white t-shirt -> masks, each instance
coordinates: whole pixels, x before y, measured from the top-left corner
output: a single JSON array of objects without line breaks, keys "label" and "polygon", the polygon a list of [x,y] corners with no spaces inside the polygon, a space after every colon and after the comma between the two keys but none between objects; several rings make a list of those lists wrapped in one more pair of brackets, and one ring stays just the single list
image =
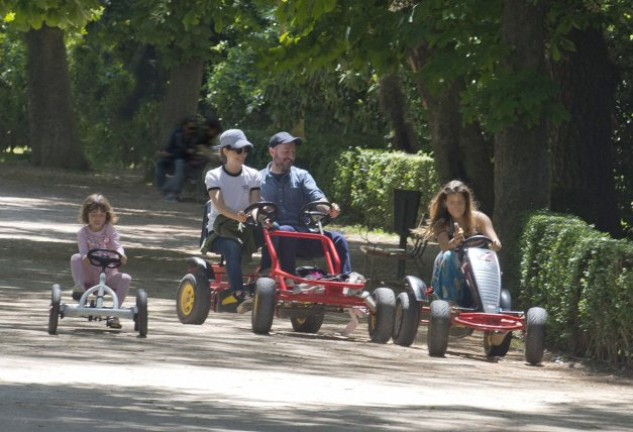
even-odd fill
[{"label": "white t-shirt", "polygon": [[[231,210],[237,212],[245,209],[250,203],[250,192],[253,190],[259,190],[261,185],[261,178],[258,171],[243,164],[240,174],[234,175],[229,173],[221,166],[207,172],[205,179],[207,190],[220,189],[224,204]],[[219,213],[211,202],[210,211],[208,217],[208,231],[212,232],[214,222]]]}]

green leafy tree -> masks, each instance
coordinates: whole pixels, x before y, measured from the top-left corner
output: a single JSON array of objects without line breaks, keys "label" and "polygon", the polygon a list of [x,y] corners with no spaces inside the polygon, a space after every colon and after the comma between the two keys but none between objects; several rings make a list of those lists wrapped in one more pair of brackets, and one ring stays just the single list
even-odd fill
[{"label": "green leafy tree", "polygon": [[0,71],[0,151],[10,151],[18,147],[29,147],[29,131],[26,86],[26,53],[24,45],[6,23],[0,23],[0,57],[2,64]]},{"label": "green leafy tree", "polygon": [[80,169],[87,169],[88,163],[81,150],[78,133],[76,117],[73,108],[66,50],[64,42],[64,33],[82,28],[86,23],[94,17],[99,7],[99,2],[95,0],[74,1],[70,0],[33,2],[16,0],[8,0],[0,3],[0,15],[8,26],[24,32],[27,49],[27,64],[30,140],[32,151],[32,162],[36,165],[65,168]]}]

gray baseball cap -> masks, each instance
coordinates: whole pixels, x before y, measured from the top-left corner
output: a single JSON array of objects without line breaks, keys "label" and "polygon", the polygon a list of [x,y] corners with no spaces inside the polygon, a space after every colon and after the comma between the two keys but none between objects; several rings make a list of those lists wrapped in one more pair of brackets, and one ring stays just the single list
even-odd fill
[{"label": "gray baseball cap", "polygon": [[254,147],[252,143],[248,141],[243,131],[238,129],[230,129],[223,132],[220,136],[220,144],[214,148],[219,149],[225,147],[229,147],[237,149],[249,146]]}]

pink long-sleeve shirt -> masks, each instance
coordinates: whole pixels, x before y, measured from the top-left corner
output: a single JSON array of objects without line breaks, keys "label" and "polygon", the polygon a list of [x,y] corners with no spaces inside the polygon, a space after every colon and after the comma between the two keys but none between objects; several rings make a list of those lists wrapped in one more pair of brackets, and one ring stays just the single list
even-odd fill
[{"label": "pink long-sleeve shirt", "polygon": [[100,231],[95,232],[90,230],[87,225],[81,228],[77,233],[78,247],[82,259],[86,258],[89,250],[98,248],[115,250],[124,256],[124,249],[119,242],[119,236],[115,227],[111,223],[106,223]]}]

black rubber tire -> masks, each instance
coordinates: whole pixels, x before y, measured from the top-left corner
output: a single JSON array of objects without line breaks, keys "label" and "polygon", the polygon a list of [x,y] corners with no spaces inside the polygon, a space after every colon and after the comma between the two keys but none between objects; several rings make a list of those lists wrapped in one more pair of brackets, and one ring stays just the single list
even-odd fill
[{"label": "black rubber tire", "polygon": [[403,346],[410,346],[415,339],[420,321],[420,308],[418,303],[414,294],[407,292],[403,292],[397,295],[394,321],[393,334],[393,339],[394,343]]},{"label": "black rubber tire", "polygon": [[512,300],[510,292],[506,289],[502,289],[500,295],[500,310],[503,311],[511,311],[512,309]]},{"label": "black rubber tire", "polygon": [[146,337],[148,332],[148,296],[145,290],[139,289],[136,295],[136,301],[137,313],[135,319],[135,328],[139,333],[139,337]]},{"label": "black rubber tire", "polygon": [[61,300],[61,289],[58,284],[54,284],[52,288],[51,301],[49,312],[48,334],[53,335],[57,333],[57,329],[59,317]]},{"label": "black rubber tire", "polygon": [[259,278],[256,283],[255,295],[253,301],[253,309],[251,317],[253,332],[257,334],[268,334],[271,328],[274,316],[276,300],[276,282],[270,278]]},{"label": "black rubber tire", "polygon": [[290,318],[291,323],[293,328],[295,332],[310,333],[317,333],[320,329],[323,323],[324,319],[324,313],[322,312],[303,318]]},{"label": "black rubber tire", "polygon": [[178,317],[181,323],[185,324],[202,325],[206,320],[210,311],[211,301],[210,288],[207,280],[203,277],[188,273],[181,280],[177,294],[177,302],[176,306]]},{"label": "black rubber tire", "polygon": [[380,287],[373,291],[372,296],[376,305],[376,313],[370,313],[368,324],[369,335],[372,342],[379,343],[387,343],[391,337],[393,332],[395,309],[395,294],[390,288]]},{"label": "black rubber tire", "polygon": [[538,307],[533,307],[528,310],[526,316],[525,352],[525,359],[528,364],[535,365],[541,363],[543,357],[545,344],[545,329],[547,318],[547,313],[545,309]]},{"label": "black rubber tire", "polygon": [[427,341],[429,355],[433,357],[443,357],[447,351],[450,325],[450,307],[448,302],[443,300],[434,300],[430,305],[430,316],[428,328]]},{"label": "black rubber tire", "polygon": [[484,351],[488,357],[504,357],[507,353],[510,347],[511,342],[512,338],[512,332],[507,332],[504,338],[500,344],[495,346],[492,342],[492,338],[494,333],[493,331],[484,331]]}]

